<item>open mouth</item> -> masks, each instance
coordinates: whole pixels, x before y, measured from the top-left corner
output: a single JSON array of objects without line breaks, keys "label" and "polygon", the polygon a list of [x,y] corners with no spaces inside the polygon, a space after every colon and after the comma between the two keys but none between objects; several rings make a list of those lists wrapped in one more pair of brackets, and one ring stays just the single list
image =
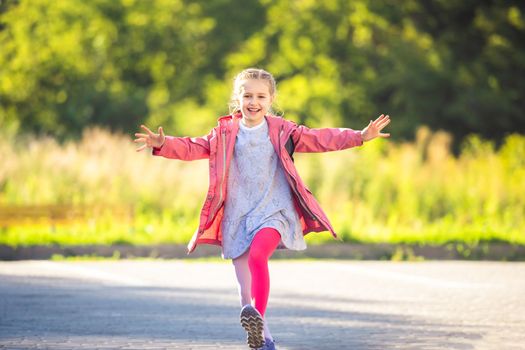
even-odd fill
[{"label": "open mouth", "polygon": [[259,108],[248,108],[248,111],[252,113],[256,113],[262,110]]}]

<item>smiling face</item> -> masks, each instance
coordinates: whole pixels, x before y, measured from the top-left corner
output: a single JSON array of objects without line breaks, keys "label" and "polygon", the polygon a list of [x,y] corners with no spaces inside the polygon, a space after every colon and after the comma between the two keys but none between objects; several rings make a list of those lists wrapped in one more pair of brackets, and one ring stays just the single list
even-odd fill
[{"label": "smiling face", "polygon": [[270,108],[273,100],[273,96],[270,92],[270,86],[266,80],[258,79],[249,79],[242,82],[238,96],[240,109],[243,117],[242,120],[246,126],[251,127],[260,124]]}]

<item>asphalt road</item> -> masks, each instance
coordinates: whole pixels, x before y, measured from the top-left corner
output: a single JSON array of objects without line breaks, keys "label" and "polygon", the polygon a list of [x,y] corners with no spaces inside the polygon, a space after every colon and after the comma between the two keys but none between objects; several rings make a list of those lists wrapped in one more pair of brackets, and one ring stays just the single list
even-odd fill
[{"label": "asphalt road", "polygon": [[[425,262],[403,263],[381,262],[280,260],[271,262],[271,293],[267,316],[278,349],[300,350],[315,349],[525,349],[525,263],[471,262]],[[233,268],[230,263],[191,262],[187,260],[160,261],[123,260],[70,262],[34,261],[0,262],[0,349],[246,349],[244,333],[238,322],[239,304]]]}]

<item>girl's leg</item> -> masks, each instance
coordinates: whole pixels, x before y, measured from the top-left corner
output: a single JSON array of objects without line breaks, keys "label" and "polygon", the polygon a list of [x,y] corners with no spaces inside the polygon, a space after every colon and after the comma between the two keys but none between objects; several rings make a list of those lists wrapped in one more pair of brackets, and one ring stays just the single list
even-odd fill
[{"label": "girl's leg", "polygon": [[241,306],[241,307],[248,304],[251,304],[252,300],[251,295],[251,274],[248,263],[249,250],[242,255],[232,261],[234,266],[237,279],[238,283],[238,288]]},{"label": "girl's leg", "polygon": [[262,228],[255,236],[250,247],[248,259],[249,268],[251,273],[251,295],[255,302],[255,307],[264,318],[268,300],[270,287],[270,283],[268,265],[268,261],[280,242],[280,235],[278,231],[272,228]]},{"label": "girl's leg", "polygon": [[[232,261],[234,266],[237,279],[238,283],[238,287],[240,299],[241,307],[246,305],[251,304],[252,300],[251,295],[252,281],[251,274],[248,262],[249,250],[247,252]],[[264,320],[264,325],[263,334],[264,338],[269,339],[273,341],[273,338],[267,324],[266,320]]]}]

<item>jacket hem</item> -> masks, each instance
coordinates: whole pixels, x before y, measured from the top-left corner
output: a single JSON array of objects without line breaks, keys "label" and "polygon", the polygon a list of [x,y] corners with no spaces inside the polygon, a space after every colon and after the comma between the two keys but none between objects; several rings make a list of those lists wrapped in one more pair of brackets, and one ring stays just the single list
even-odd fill
[{"label": "jacket hem", "polygon": [[222,245],[221,241],[213,239],[199,239],[192,244],[188,246],[188,250],[187,254],[189,255],[191,253],[196,249],[198,245],[203,244],[207,244],[211,245],[222,246]]}]

